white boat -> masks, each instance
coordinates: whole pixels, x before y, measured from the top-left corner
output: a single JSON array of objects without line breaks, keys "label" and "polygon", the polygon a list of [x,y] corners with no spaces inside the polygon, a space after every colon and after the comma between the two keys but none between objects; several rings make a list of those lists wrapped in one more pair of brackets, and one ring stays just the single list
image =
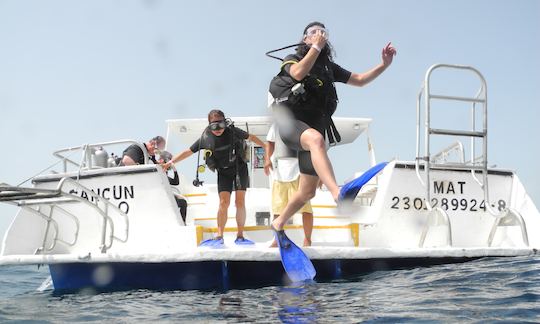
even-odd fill
[{"label": "white boat", "polygon": [[[245,236],[257,243],[250,247],[234,245],[236,229],[234,217],[229,218],[225,232],[225,249],[214,249],[198,246],[200,242],[213,236],[215,232],[218,197],[215,183],[195,187],[184,174],[179,186],[171,187],[160,165],[149,164],[124,167],[108,167],[99,160],[98,152],[113,146],[127,146],[134,141],[116,141],[66,148],[53,153],[62,161],[62,170],[32,177],[32,188],[1,185],[0,201],[20,206],[18,213],[4,236],[0,264],[45,264],[49,266],[54,288],[58,290],[76,290],[89,287],[98,290],[142,288],[159,289],[222,289],[280,284],[287,280],[281,264],[278,249],[268,247],[273,235],[269,228],[270,214],[270,198],[269,179],[264,175],[260,155],[261,149],[250,142],[251,161],[250,166],[251,186],[246,193],[247,215]],[[312,201],[314,216],[313,246],[303,248],[317,270],[316,281],[344,278],[378,269],[388,269],[458,262],[489,256],[518,256],[535,254],[540,247],[540,214],[514,171],[488,167],[487,142],[487,88],[483,76],[473,67],[438,64],[428,70],[417,104],[417,157],[411,161],[391,160],[384,170],[362,187],[354,202],[354,213],[346,214],[338,210],[329,192],[321,189]],[[430,113],[440,99],[471,103],[472,119],[477,109],[483,117],[481,129],[460,130],[432,128]],[[470,98],[430,93],[431,74],[440,69],[455,69],[478,76],[481,86],[476,96]],[[199,137],[207,123],[205,119],[168,120],[167,142],[189,144]],[[371,118],[336,118],[335,123],[342,136],[341,145],[357,145],[357,138],[368,131]],[[264,140],[271,123],[271,117],[234,117],[235,124]],[[471,137],[472,157],[466,162],[463,143],[459,142],[433,155],[431,150],[433,136]],[[286,232],[293,241],[301,244],[303,237],[301,217],[294,216],[292,224],[286,225]],[[188,199],[187,223],[182,220],[173,195],[178,190]],[[367,158],[374,164],[375,158],[369,136]],[[424,148],[420,149],[420,134],[424,134]],[[234,206],[230,206],[229,215],[235,215]],[[362,170],[350,169],[351,173],[361,174]],[[425,122],[420,124],[422,114]]]}]

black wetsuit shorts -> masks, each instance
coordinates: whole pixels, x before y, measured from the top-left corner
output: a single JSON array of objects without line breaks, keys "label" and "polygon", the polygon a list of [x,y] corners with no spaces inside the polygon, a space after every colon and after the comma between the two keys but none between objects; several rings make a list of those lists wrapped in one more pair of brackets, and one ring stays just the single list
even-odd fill
[{"label": "black wetsuit shorts", "polygon": [[237,183],[237,175],[236,168],[234,165],[228,168],[220,168],[217,170],[218,176],[217,187],[218,185],[218,193],[224,191],[231,192],[234,190],[239,190],[244,191],[248,188],[249,184],[249,180],[247,164],[244,162],[240,162],[238,165],[238,177],[239,183]]},{"label": "black wetsuit shorts", "polygon": [[320,132],[318,133],[324,134],[322,127],[312,127],[302,121],[298,120],[292,120],[292,127],[282,127],[278,125],[279,129],[279,133],[283,141],[289,148],[298,151],[298,157],[299,167],[300,173],[309,175],[314,176],[318,176],[313,166],[311,158],[311,152],[303,149],[301,145],[300,138],[303,132],[310,128],[314,128],[316,130]]}]

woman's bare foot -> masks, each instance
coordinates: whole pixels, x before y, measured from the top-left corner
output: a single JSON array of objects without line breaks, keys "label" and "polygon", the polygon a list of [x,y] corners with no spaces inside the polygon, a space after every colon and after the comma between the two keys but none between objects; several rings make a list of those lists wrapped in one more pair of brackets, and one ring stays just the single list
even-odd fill
[{"label": "woman's bare foot", "polygon": [[308,247],[312,245],[312,243],[310,239],[304,238],[303,246],[306,247]]},{"label": "woman's bare foot", "polygon": [[272,248],[277,248],[278,246],[277,241],[274,239],[272,243],[269,247]]}]

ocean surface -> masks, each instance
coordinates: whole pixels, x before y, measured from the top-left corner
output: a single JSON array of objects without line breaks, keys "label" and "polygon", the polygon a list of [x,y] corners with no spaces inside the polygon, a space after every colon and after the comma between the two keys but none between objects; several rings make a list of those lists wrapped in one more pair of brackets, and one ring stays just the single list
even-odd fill
[{"label": "ocean surface", "polygon": [[289,323],[338,322],[342,323],[357,322],[448,322],[471,323],[500,322],[540,322],[540,255],[525,257],[503,258],[485,258],[469,262],[403,270],[375,272],[349,280],[313,283],[298,287],[270,287],[254,289],[232,290],[225,292],[179,291],[161,291],[139,290],[105,293],[82,292],[75,294],[55,294],[47,280],[49,276],[48,267],[24,266],[0,266],[0,323],[93,322],[107,322],[122,323],[159,321],[175,323],[191,321],[202,322],[284,322]]}]

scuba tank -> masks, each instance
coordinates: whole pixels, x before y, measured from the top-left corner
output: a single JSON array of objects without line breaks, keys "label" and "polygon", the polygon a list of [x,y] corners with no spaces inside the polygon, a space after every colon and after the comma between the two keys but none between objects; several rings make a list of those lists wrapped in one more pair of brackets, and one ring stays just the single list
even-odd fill
[{"label": "scuba tank", "polygon": [[93,167],[103,168],[107,168],[108,166],[108,155],[107,151],[102,148],[104,147],[98,146],[100,147],[92,148],[91,162]]}]

